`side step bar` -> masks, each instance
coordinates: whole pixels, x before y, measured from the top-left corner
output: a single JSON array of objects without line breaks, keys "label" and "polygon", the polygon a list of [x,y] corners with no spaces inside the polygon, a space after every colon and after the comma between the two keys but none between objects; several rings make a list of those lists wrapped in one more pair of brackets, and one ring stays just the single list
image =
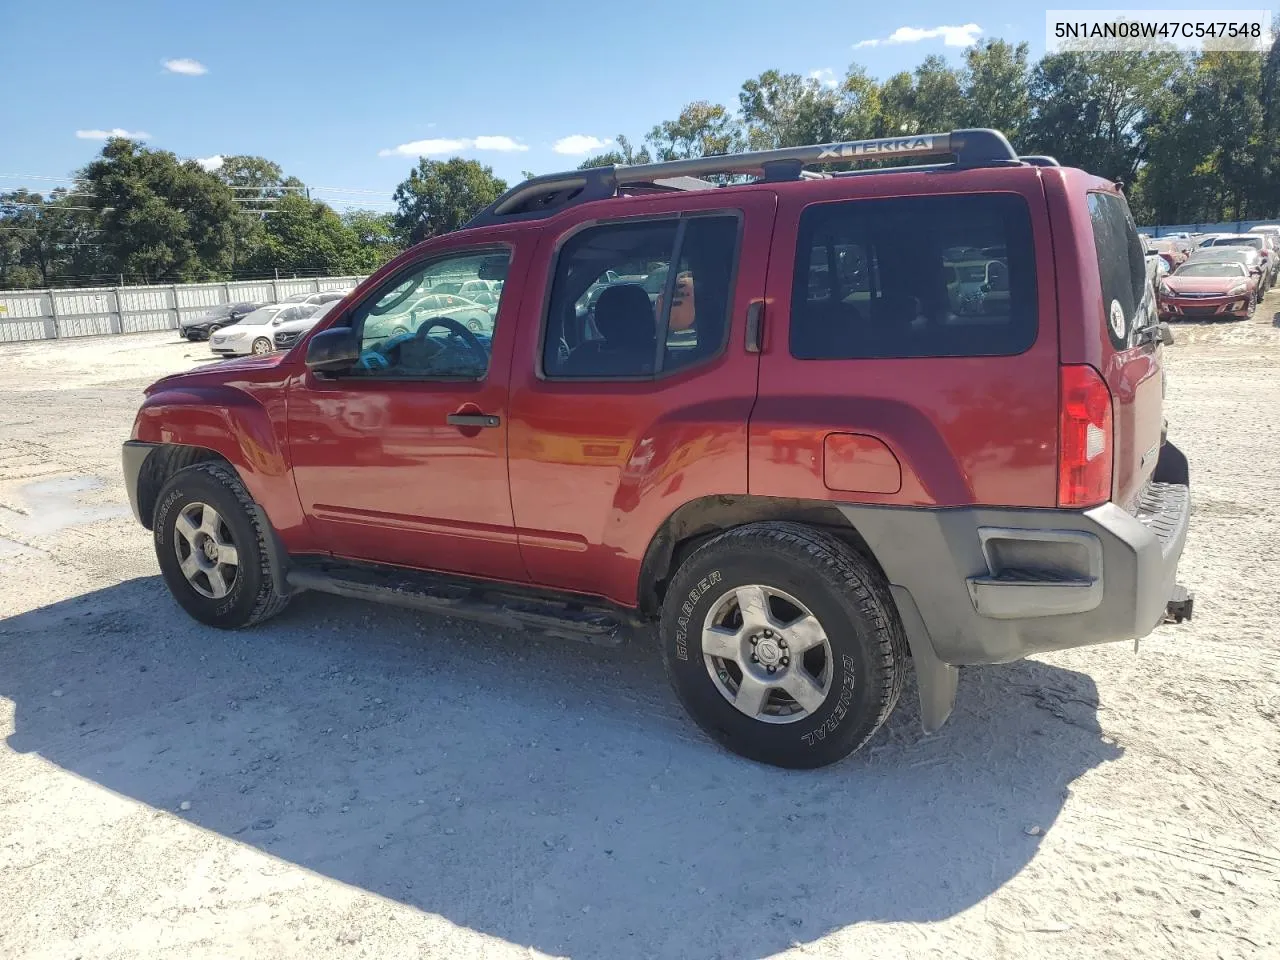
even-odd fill
[{"label": "side step bar", "polygon": [[286,581],[294,590],[309,590],[410,608],[442,615],[480,621],[507,629],[527,629],[558,638],[581,640],[601,645],[618,646],[640,623],[624,611],[577,600],[526,594],[513,587],[510,591],[424,572],[360,564],[291,559]]}]

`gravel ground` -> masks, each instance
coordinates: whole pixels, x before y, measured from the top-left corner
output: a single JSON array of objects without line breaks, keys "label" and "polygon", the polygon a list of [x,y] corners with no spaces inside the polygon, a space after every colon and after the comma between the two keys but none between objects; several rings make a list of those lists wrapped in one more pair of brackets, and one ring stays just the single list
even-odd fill
[{"label": "gravel ground", "polygon": [[1280,336],[1274,295],[1251,324],[1180,327],[1168,353],[1171,433],[1191,457],[1197,507],[1181,575],[1198,593],[1194,624],[1162,628],[1139,648],[1119,643],[963,673],[955,716],[937,736],[921,736],[912,689],[867,751],[818,773],[783,772],[742,761],[707,743],[682,715],[650,650],[545,641],[335,598],[304,596],[268,626],[232,635],[200,627],[178,611],[160,582],[148,535],[128,517],[117,457],[145,383],[207,360],[207,347],[150,335],[0,348],[0,887],[0,957],[42,957],[640,957],[1255,957],[1280,955],[1280,667],[1275,620],[1280,520]]}]

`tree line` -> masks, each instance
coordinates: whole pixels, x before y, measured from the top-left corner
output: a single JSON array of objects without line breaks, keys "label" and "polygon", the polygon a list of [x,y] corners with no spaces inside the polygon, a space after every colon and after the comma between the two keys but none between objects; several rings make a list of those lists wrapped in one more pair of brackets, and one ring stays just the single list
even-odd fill
[{"label": "tree line", "polygon": [[[839,79],[768,70],[742,84],[736,108],[701,100],[688,104],[676,118],[654,125],[638,142],[619,134],[609,151],[586,160],[581,167],[675,159],[796,145],[983,127],[1001,129],[1021,154],[1045,154],[1124,184],[1140,224],[1185,223],[1275,218],[1280,214],[1280,40],[1266,53],[1064,52],[1030,63],[1028,46],[992,38],[969,48],[957,68],[938,55],[925,58],[916,69],[878,81],[855,63]],[[456,229],[508,187],[487,165],[457,157],[443,162],[422,158],[394,192],[395,213],[352,210],[341,213],[309,197],[305,184],[262,156],[232,156],[214,171],[129,140],[112,139],[66,190],[0,192],[0,289],[103,282],[187,282],[292,273],[341,275],[371,272],[410,244]]]}]

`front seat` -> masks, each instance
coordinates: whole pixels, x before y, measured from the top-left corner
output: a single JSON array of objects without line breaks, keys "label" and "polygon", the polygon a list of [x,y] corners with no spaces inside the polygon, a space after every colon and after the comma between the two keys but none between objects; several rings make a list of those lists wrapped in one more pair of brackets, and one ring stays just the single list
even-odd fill
[{"label": "front seat", "polygon": [[653,373],[656,347],[655,312],[648,295],[640,284],[629,283],[610,286],[600,296],[595,306],[594,323],[603,339],[584,342],[572,351],[564,368],[568,376],[600,375],[605,376],[645,375]]}]

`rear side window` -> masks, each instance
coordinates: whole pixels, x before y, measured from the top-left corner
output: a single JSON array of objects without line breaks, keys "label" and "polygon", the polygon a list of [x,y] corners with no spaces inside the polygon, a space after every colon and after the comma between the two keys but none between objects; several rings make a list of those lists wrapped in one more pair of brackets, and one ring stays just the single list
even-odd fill
[{"label": "rear side window", "polygon": [[550,377],[595,379],[650,378],[707,360],[719,353],[726,340],[736,258],[739,218],[733,214],[608,224],[585,229],[565,242],[557,261],[544,341],[543,372]]},{"label": "rear side window", "polygon": [[1153,299],[1147,295],[1149,289],[1142,243],[1125,198],[1115,194],[1094,192],[1087,195],[1100,278],[1103,313],[1113,345],[1119,350],[1127,347],[1133,331],[1148,324],[1154,318]]},{"label": "rear side window", "polygon": [[790,350],[799,359],[846,359],[1010,355],[1026,351],[1036,339],[1038,324],[1033,236],[1027,202],[1014,194],[978,194],[847,201],[809,206],[801,216],[791,305]]}]

